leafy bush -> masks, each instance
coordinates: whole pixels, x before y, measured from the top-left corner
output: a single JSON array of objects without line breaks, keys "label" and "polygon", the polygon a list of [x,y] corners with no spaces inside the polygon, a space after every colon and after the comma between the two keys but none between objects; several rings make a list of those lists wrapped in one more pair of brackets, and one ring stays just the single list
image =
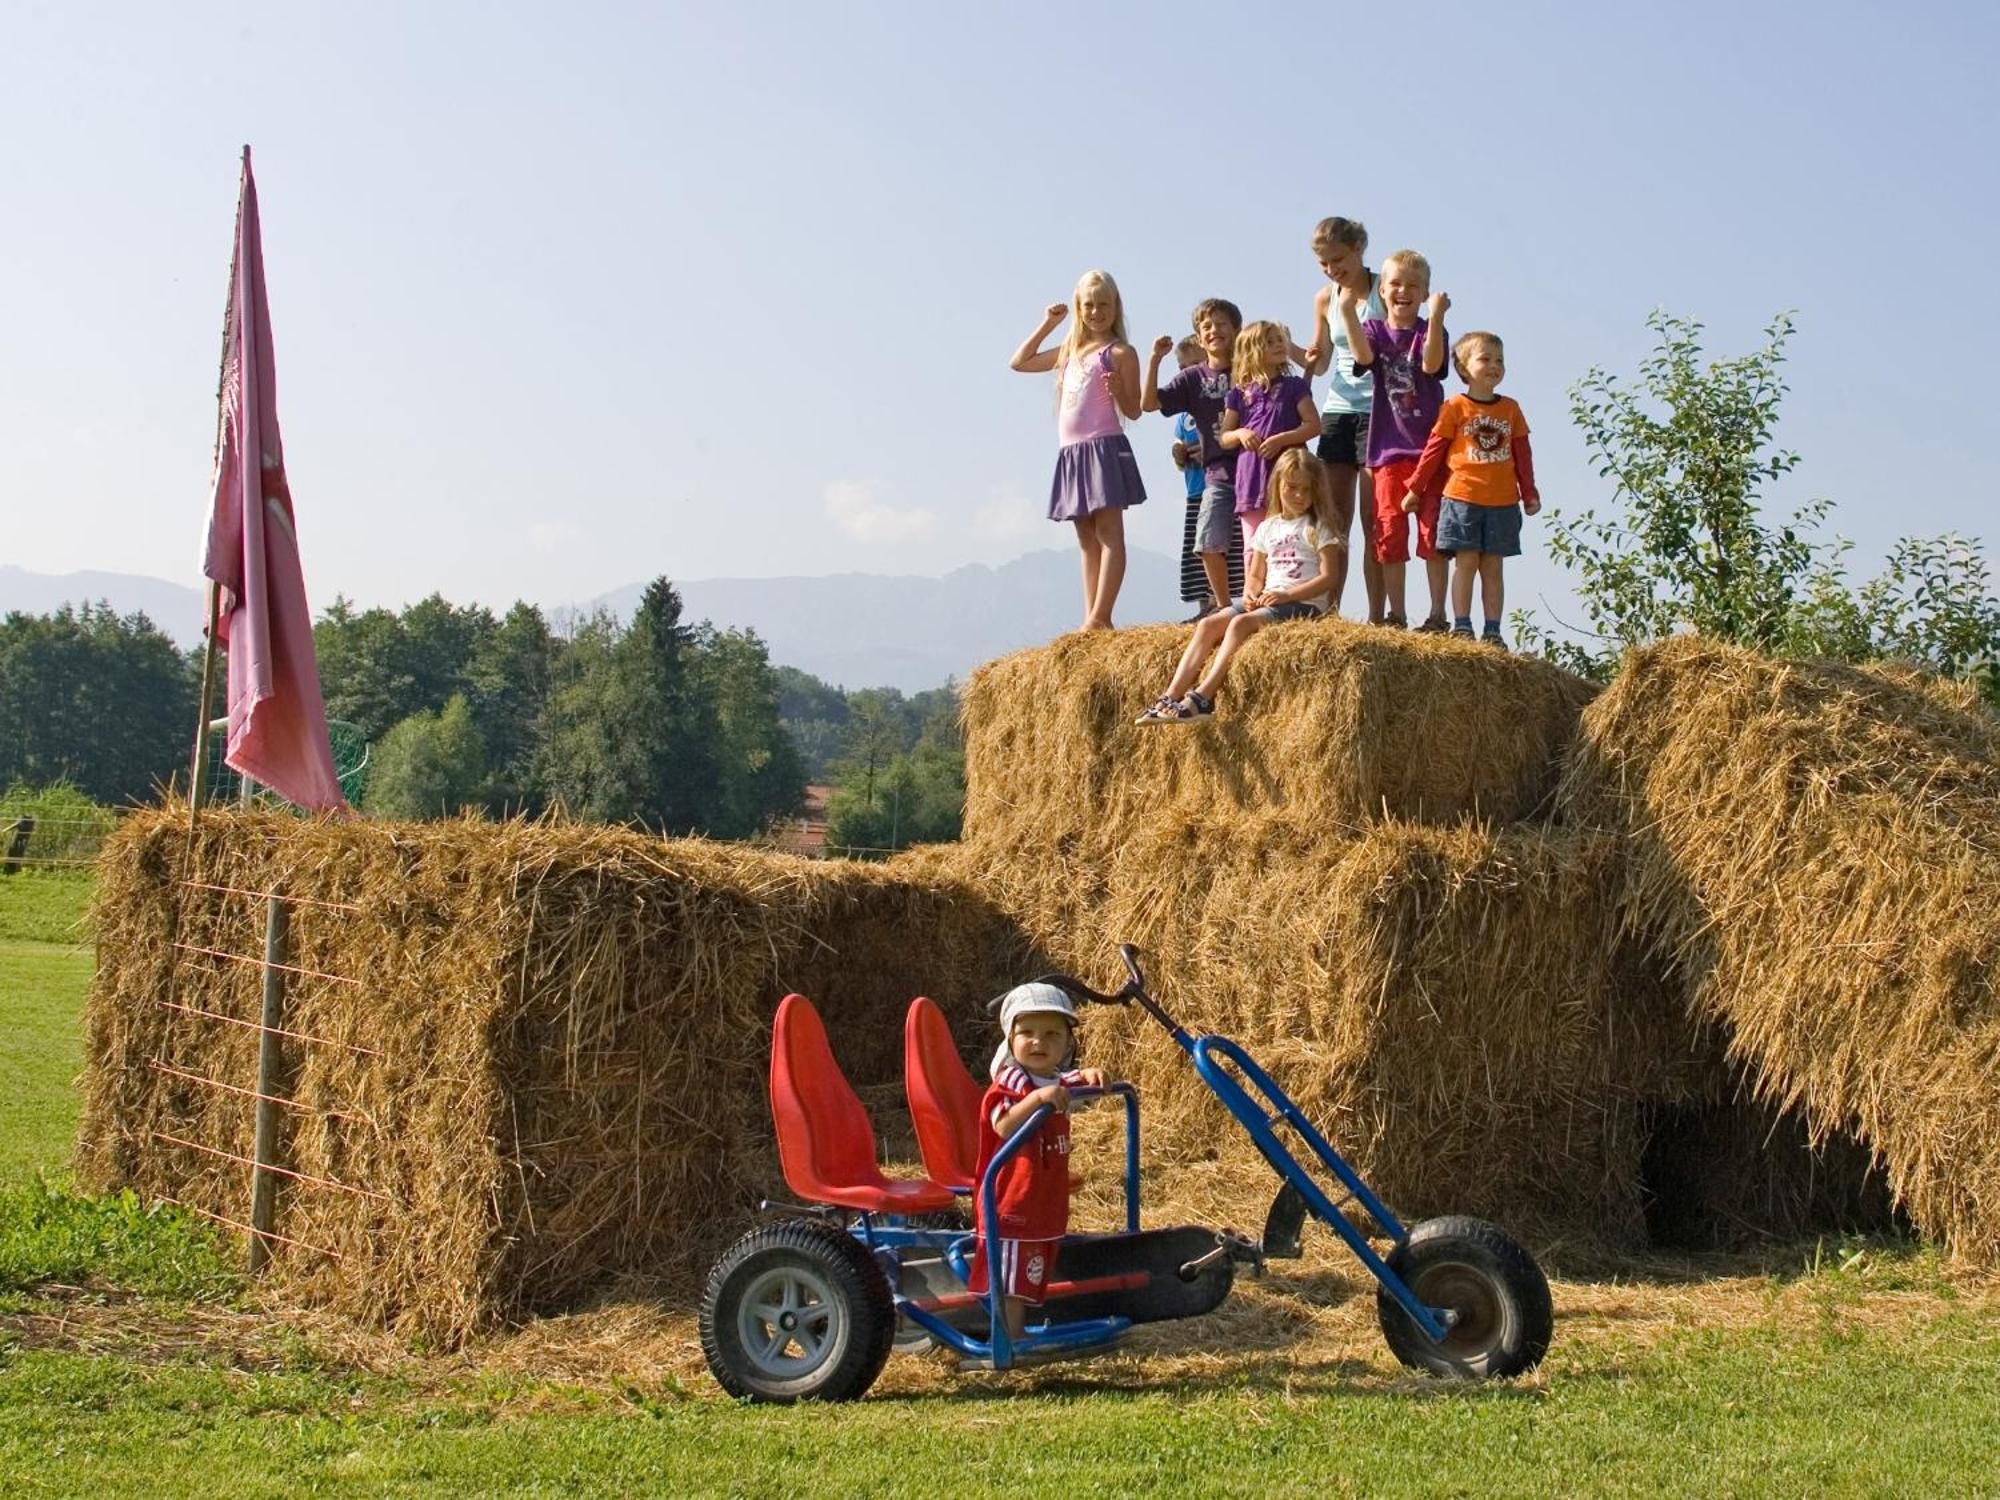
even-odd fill
[{"label": "leafy bush", "polygon": [[217,1237],[198,1220],[172,1205],[144,1205],[131,1190],[97,1199],[64,1191],[38,1177],[24,1184],[0,1188],[0,1292],[25,1291],[48,1281],[76,1285],[92,1279],[146,1295],[208,1301],[228,1300],[242,1285]]}]

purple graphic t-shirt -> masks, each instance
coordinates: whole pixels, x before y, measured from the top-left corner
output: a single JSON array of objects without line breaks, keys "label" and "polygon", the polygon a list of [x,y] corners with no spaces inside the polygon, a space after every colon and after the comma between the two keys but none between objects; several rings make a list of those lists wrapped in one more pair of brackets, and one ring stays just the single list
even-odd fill
[{"label": "purple graphic t-shirt", "polygon": [[1390,459],[1419,457],[1443,402],[1442,372],[1433,376],[1422,371],[1422,353],[1428,322],[1420,316],[1411,329],[1395,330],[1382,320],[1370,319],[1362,325],[1374,354],[1368,370],[1373,374],[1374,396],[1369,431],[1367,466],[1373,468]]},{"label": "purple graphic t-shirt", "polygon": [[1161,412],[1171,415],[1184,414],[1193,419],[1199,433],[1204,474],[1209,482],[1232,483],[1235,472],[1235,454],[1220,447],[1218,428],[1231,382],[1230,373],[1201,363],[1180,370],[1157,390]]},{"label": "purple graphic t-shirt", "polygon": [[[1239,425],[1257,433],[1260,438],[1295,429],[1300,425],[1299,402],[1311,400],[1310,382],[1294,374],[1281,375],[1269,385],[1235,385],[1226,398],[1225,408],[1238,414]],[[1235,511],[1239,516],[1259,514],[1267,509],[1266,487],[1275,462],[1248,448],[1236,451],[1235,486]]]}]

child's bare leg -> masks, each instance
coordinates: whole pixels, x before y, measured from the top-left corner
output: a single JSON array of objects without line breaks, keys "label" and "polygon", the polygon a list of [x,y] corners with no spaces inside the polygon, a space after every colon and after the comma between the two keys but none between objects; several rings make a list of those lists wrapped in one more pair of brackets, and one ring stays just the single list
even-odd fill
[{"label": "child's bare leg", "polygon": [[[1380,623],[1386,609],[1382,564],[1376,559],[1370,539],[1370,524],[1363,512],[1361,527],[1363,544],[1362,553],[1362,577],[1368,603],[1370,623]],[[1373,471],[1364,468],[1358,472],[1358,494],[1371,503],[1374,488]]]},{"label": "child's bare leg", "polygon": [[1481,592],[1484,616],[1487,622],[1498,626],[1503,616],[1503,570],[1504,556],[1497,554],[1482,554],[1480,565]]},{"label": "child's bare leg", "polygon": [[1212,700],[1226,677],[1232,657],[1266,622],[1262,616],[1253,613],[1231,617],[1223,633],[1221,643],[1206,675],[1195,689],[1203,698]]},{"label": "child's bare leg", "polygon": [[1024,1298],[1009,1296],[1004,1299],[1003,1316],[1010,1339],[1019,1340],[1025,1334],[1026,1304]]},{"label": "child's bare leg", "polygon": [[1175,700],[1184,695],[1197,678],[1202,664],[1224,635],[1231,621],[1236,617],[1217,613],[1203,617],[1197,624],[1164,695]]},{"label": "child's bare leg", "polygon": [[[1333,584],[1329,599],[1329,612],[1338,616],[1348,572],[1348,536],[1356,519],[1356,481],[1361,471],[1352,464],[1329,463],[1327,467],[1332,495],[1333,512],[1337,515],[1344,507],[1348,515],[1349,526],[1342,528],[1339,538],[1341,546],[1340,557],[1332,574]],[[1360,527],[1365,544],[1369,528],[1364,518]],[[1364,547],[1364,557],[1370,556]],[[1368,491],[1372,497],[1372,485]]]},{"label": "child's bare leg", "polygon": [[1425,560],[1430,599],[1429,619],[1442,622],[1445,613],[1449,559],[1435,554]]},{"label": "child's bare leg", "polygon": [[1085,625],[1086,629],[1112,629],[1112,614],[1126,568],[1126,558],[1122,509],[1106,508],[1089,517],[1098,546],[1099,567],[1095,591],[1088,602],[1090,606]]},{"label": "child's bare leg", "polygon": [[1081,629],[1090,629],[1096,610],[1096,598],[1102,565],[1100,545],[1090,516],[1076,518],[1073,522],[1080,550],[1084,597],[1084,611]]},{"label": "child's bare leg", "polygon": [[1203,552],[1199,554],[1211,600],[1221,606],[1230,602],[1227,563],[1227,555],[1222,553]]},{"label": "child's bare leg", "polygon": [[1461,549],[1455,555],[1451,586],[1453,619],[1470,619],[1474,577],[1481,576],[1481,562],[1484,554]]},{"label": "child's bare leg", "polygon": [[1383,590],[1384,618],[1393,615],[1400,618],[1405,615],[1405,576],[1407,564],[1403,562],[1382,562],[1380,566]]}]

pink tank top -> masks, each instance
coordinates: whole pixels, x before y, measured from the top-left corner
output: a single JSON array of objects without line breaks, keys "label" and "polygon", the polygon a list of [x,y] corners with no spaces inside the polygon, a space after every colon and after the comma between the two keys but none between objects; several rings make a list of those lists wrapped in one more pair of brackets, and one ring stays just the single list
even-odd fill
[{"label": "pink tank top", "polygon": [[1105,383],[1113,364],[1113,346],[1107,345],[1066,364],[1062,369],[1058,414],[1058,444],[1065,446],[1082,441],[1114,435],[1122,431],[1122,418]]}]

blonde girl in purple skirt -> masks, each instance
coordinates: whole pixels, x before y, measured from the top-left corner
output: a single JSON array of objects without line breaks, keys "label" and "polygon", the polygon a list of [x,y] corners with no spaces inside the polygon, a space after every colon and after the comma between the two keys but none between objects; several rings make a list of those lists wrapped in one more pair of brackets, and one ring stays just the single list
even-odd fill
[{"label": "blonde girl in purple skirt", "polygon": [[1126,337],[1122,301],[1110,274],[1096,269],[1082,275],[1073,294],[1074,318],[1058,348],[1045,351],[1041,345],[1072,309],[1051,303],[1040,325],[1012,356],[1011,369],[1026,373],[1057,372],[1059,453],[1049,503],[1049,519],[1073,524],[1081,552],[1084,594],[1083,630],[1112,629],[1112,612],[1126,568],[1123,510],[1146,499],[1136,457],[1122,430],[1123,420],[1137,418],[1141,412],[1139,361]]}]

